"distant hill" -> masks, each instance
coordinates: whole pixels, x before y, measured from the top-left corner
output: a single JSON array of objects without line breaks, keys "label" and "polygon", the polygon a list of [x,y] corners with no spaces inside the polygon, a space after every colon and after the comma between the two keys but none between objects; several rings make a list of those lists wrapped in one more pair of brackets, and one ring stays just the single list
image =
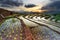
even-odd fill
[{"label": "distant hill", "polygon": [[0,8],[0,14],[7,14],[5,15],[9,14],[12,14],[14,12],[11,11]]},{"label": "distant hill", "polygon": [[11,15],[13,15],[15,12],[10,11],[3,9],[0,8],[0,23],[4,18],[5,17]]},{"label": "distant hill", "polygon": [[15,17],[21,16],[19,14],[21,13],[16,12],[3,9],[0,8],[0,26],[6,19],[11,18],[17,16]]}]

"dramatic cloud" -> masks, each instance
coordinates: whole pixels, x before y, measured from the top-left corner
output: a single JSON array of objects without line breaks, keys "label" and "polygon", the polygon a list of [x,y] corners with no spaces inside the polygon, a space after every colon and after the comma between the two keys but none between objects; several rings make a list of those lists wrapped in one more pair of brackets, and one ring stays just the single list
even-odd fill
[{"label": "dramatic cloud", "polygon": [[29,4],[24,6],[27,8],[31,8],[37,6],[34,4]]},{"label": "dramatic cloud", "polygon": [[23,4],[22,0],[0,0],[0,6],[3,7],[9,7],[18,6],[23,5]]},{"label": "dramatic cloud", "polygon": [[41,5],[45,5],[51,2],[49,1],[51,0],[24,0],[22,1],[26,4],[30,4]]},{"label": "dramatic cloud", "polygon": [[57,14],[58,13],[59,15],[60,11],[60,1],[52,0],[51,1],[53,2],[41,8],[43,10],[48,10],[47,14],[48,13],[53,14]]},{"label": "dramatic cloud", "polygon": [[42,8],[42,9],[46,9],[50,10],[55,9],[57,10],[60,9],[60,1],[53,1],[53,2],[43,7]]},{"label": "dramatic cloud", "polygon": [[60,1],[60,0],[49,0],[52,1]]}]

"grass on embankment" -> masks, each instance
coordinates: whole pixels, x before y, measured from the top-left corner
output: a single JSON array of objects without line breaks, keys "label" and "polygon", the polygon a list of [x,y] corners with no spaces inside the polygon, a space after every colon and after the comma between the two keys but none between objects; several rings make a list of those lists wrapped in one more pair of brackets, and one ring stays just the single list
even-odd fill
[{"label": "grass on embankment", "polygon": [[59,14],[55,13],[57,14],[45,14],[49,16],[54,16],[55,21],[58,22],[56,21],[60,20],[60,12]]},{"label": "grass on embankment", "polygon": [[6,20],[10,18],[14,18],[15,16],[19,16],[19,14],[12,14],[14,15],[6,16],[0,23],[0,25]]}]

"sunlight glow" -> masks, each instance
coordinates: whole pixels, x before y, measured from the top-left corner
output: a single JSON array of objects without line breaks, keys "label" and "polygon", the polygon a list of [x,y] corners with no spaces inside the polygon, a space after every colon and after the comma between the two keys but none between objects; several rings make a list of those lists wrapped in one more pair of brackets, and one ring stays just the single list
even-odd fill
[{"label": "sunlight glow", "polygon": [[12,8],[3,8],[11,11],[17,11],[15,12],[23,11],[34,12],[45,12],[47,10],[41,10],[42,6],[43,5],[37,5],[36,7],[28,8],[27,8],[23,6],[16,7]]},{"label": "sunlight glow", "polygon": [[42,6],[41,4],[40,6],[38,6],[31,8],[24,8],[25,11],[29,11],[30,13],[30,11],[35,12],[43,12],[47,10],[41,10]]}]

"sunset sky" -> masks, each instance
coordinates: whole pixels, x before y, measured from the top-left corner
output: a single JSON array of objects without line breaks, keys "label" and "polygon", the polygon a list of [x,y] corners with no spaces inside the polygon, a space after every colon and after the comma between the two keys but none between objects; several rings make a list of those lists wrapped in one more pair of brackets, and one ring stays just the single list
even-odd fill
[{"label": "sunset sky", "polygon": [[[7,0],[0,1],[0,8],[4,8],[4,9],[7,9],[12,11],[39,11],[40,10],[41,11],[40,9],[42,8],[43,6],[46,6],[48,4],[52,3],[52,2],[59,1],[59,0],[10,0],[10,2],[8,2]],[[27,4],[34,4],[34,5],[37,5],[35,7],[28,8],[24,7],[24,5],[27,5]],[[21,1],[24,3],[22,5],[20,3],[21,3]],[[16,3],[14,4],[14,2]],[[12,1],[12,4],[11,4]],[[2,7],[3,4],[3,7]],[[5,2],[6,1],[6,2]],[[12,4],[13,4],[13,5]]]}]

